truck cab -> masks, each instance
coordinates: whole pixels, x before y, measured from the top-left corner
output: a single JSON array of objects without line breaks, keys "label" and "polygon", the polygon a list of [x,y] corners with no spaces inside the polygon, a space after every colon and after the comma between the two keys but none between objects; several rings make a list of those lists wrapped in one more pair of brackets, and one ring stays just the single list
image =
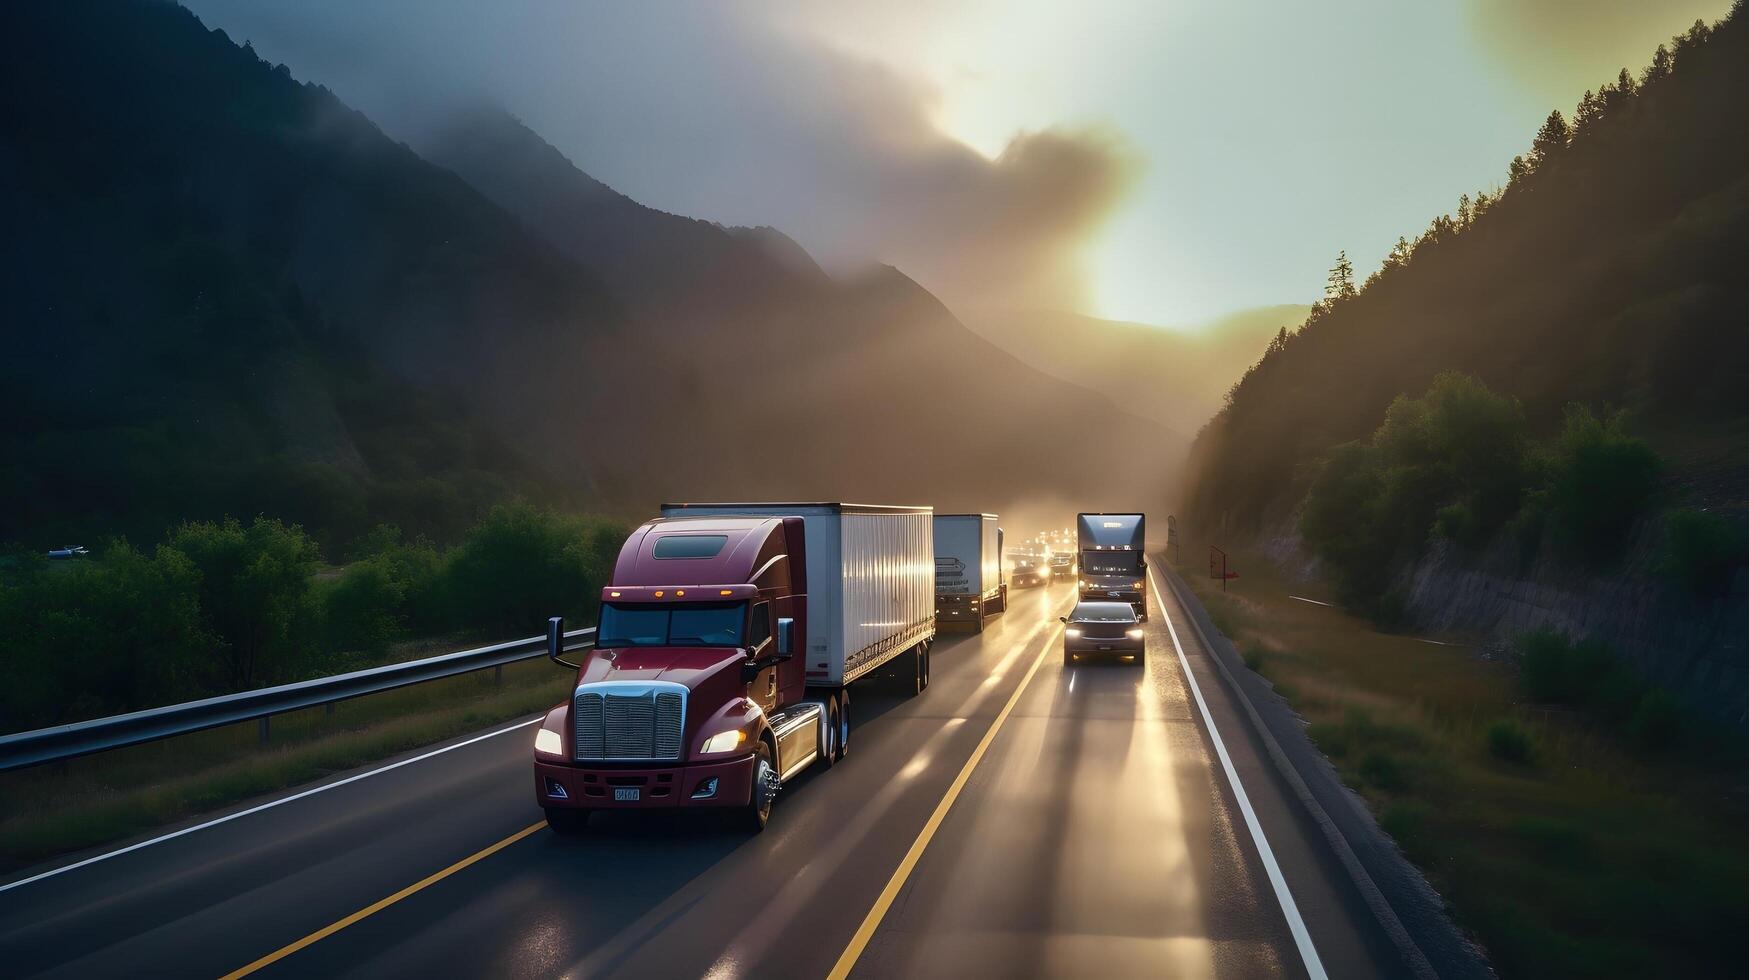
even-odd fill
[{"label": "truck cab", "polygon": [[562,621],[549,624],[550,655],[578,672],[572,696],[549,711],[536,738],[536,795],[555,831],[581,831],[591,813],[599,810],[690,807],[734,809],[748,829],[763,829],[779,785],[818,760],[829,765],[842,754],[846,700],[842,691],[809,692],[800,645],[809,615],[803,523],[800,517],[687,517],[652,520],[635,530],[622,547],[609,585],[603,588],[595,647],[564,659]]},{"label": "truck cab", "polygon": [[1084,601],[1119,601],[1129,603],[1142,621],[1147,618],[1145,542],[1145,514],[1083,513],[1078,515],[1078,597]]}]

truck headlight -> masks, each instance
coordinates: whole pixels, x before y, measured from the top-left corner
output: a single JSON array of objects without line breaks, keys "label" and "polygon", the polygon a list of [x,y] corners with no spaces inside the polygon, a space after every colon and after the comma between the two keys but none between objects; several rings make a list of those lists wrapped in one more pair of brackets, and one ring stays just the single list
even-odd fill
[{"label": "truck headlight", "polygon": [[534,748],[537,754],[553,756],[559,756],[563,755],[562,739],[559,732],[543,728],[537,732]]},{"label": "truck headlight", "polygon": [[1072,638],[1078,638],[1082,635],[1082,631],[1078,628],[1071,627],[1065,630],[1065,636]]},{"label": "truck headlight", "polygon": [[702,754],[712,754],[730,752],[739,747],[745,740],[745,732],[738,729],[718,733],[707,739],[702,748]]},{"label": "truck headlight", "polygon": [[1145,582],[1139,580],[1133,583],[1133,588],[1139,591],[1144,588]]},{"label": "truck headlight", "polygon": [[1134,628],[1126,631],[1127,636],[1132,639],[1142,639],[1144,635],[1144,630],[1140,628]]}]

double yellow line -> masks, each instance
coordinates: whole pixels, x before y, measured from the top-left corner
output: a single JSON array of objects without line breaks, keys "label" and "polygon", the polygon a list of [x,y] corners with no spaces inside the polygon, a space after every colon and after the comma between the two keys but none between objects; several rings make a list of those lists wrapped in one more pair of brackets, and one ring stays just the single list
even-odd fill
[{"label": "double yellow line", "polygon": [[842,980],[849,975],[965,785],[1052,648],[1047,639],[1025,675],[978,744],[935,809],[828,975],[829,980]]},{"label": "double yellow line", "polygon": [[245,977],[358,922],[486,858],[546,827],[543,821],[531,825],[431,875],[331,924],[226,975],[222,980]]},{"label": "double yellow line", "polygon": [[[1047,640],[1020,682],[946,792],[829,974],[830,980],[839,980],[849,974],[975,769],[1053,647]],[[468,867],[545,828],[544,821],[533,824],[429,876],[224,976],[223,980],[234,980],[254,973],[340,931]]]}]

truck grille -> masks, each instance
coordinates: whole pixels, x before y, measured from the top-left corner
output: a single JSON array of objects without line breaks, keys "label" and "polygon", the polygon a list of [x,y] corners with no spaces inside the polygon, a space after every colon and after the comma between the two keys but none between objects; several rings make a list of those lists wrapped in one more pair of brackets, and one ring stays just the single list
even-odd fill
[{"label": "truck grille", "polygon": [[597,761],[676,760],[681,756],[685,702],[684,688],[679,685],[637,685],[632,687],[586,688],[578,690],[574,697],[573,715],[577,761]]}]

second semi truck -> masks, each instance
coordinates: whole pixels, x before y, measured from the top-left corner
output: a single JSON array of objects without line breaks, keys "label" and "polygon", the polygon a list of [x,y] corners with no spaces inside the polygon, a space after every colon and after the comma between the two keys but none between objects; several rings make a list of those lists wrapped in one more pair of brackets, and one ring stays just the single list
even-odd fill
[{"label": "second semi truck", "polygon": [[985,617],[1005,611],[1007,591],[1001,561],[1003,533],[994,514],[936,514],[933,519],[936,619],[939,625],[966,623],[981,633]]},{"label": "second semi truck", "polygon": [[603,588],[595,646],[565,659],[563,621],[549,622],[549,655],[578,672],[572,694],[548,713],[535,738],[535,795],[556,832],[580,832],[594,811],[684,807],[728,809],[751,831],[764,828],[780,786],[815,763],[830,767],[848,751],[851,683],[895,662],[917,694],[927,686],[935,619],[931,509],[827,503],[665,504],[662,516],[637,528],[623,545],[608,585]]},{"label": "second semi truck", "polygon": [[1078,517],[1078,531],[1079,597],[1085,601],[1127,601],[1142,620],[1147,618],[1145,543],[1145,515],[1138,513],[1080,513]]}]

